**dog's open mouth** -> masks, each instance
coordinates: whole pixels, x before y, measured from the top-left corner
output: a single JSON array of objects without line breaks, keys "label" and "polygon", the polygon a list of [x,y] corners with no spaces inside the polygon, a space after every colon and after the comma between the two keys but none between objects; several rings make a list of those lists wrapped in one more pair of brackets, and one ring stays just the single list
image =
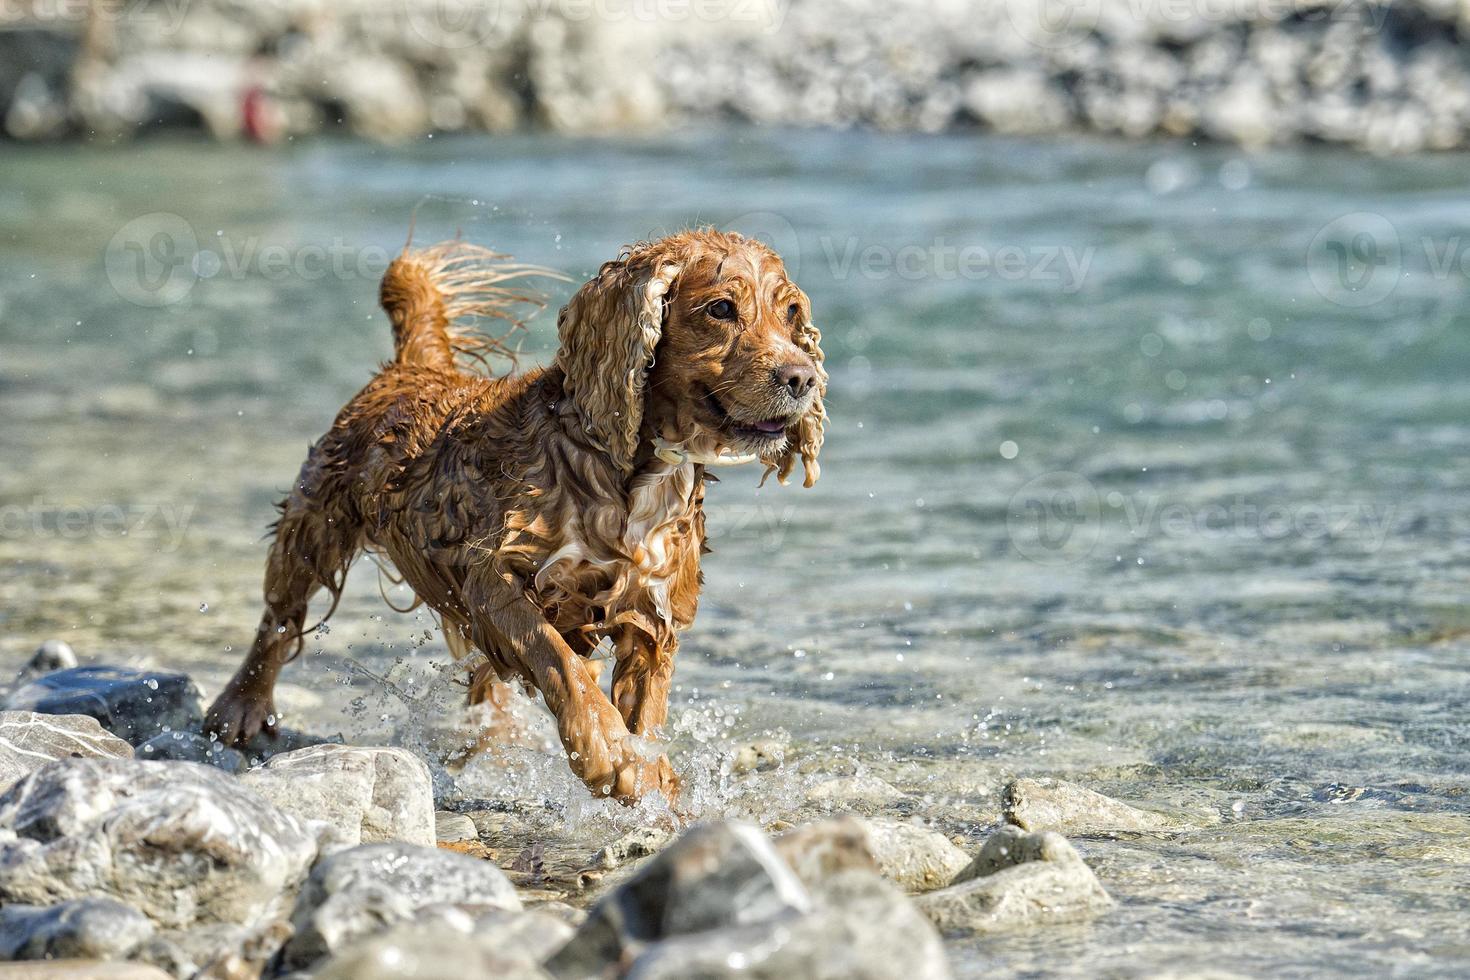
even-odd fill
[{"label": "dog's open mouth", "polygon": [[755,421],[740,419],[731,414],[713,393],[709,392],[706,396],[706,405],[719,421],[721,431],[750,442],[772,442],[784,438],[786,428],[790,421],[784,417]]}]

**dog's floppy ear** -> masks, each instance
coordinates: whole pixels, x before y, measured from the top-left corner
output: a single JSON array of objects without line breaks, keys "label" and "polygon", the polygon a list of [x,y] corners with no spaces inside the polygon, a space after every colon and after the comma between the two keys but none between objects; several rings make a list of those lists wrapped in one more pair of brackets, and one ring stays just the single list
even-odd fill
[{"label": "dog's floppy ear", "polygon": [[681,270],[670,251],[651,243],[628,248],[619,259],[605,264],[572,298],[558,315],[559,349],[556,361],[565,374],[564,388],[574,404],[589,435],[623,471],[631,471],[638,446],[647,378],[663,328],[666,295]]},{"label": "dog's floppy ear", "polygon": [[774,470],[780,483],[785,485],[799,455],[804,469],[803,486],[810,488],[820,476],[818,456],[824,440],[824,431],[827,418],[824,405],[828,376],[824,368],[824,355],[820,347],[821,335],[811,319],[809,303],[803,293],[801,302],[802,320],[795,337],[796,344],[814,361],[817,374],[817,393],[808,411],[789,427],[786,446],[779,455],[761,460],[768,466],[761,482]]}]

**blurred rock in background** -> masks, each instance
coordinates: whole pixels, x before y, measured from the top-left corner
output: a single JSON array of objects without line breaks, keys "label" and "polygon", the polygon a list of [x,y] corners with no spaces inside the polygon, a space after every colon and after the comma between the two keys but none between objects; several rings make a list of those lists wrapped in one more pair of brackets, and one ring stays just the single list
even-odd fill
[{"label": "blurred rock in background", "polygon": [[268,142],[335,128],[387,142],[431,133],[536,126],[571,132],[617,132],[703,121],[735,120],[793,126],[858,126],[931,132],[972,127],[1011,133],[1096,132],[1133,138],[1168,134],[1254,145],[1306,140],[1348,143],[1380,153],[1460,147],[1470,133],[1470,48],[1463,40],[1470,0],[1399,0],[1393,4],[1343,0],[876,0],[376,0],[22,0],[0,15],[0,106],[5,134],[15,139],[118,138],[170,126]]}]

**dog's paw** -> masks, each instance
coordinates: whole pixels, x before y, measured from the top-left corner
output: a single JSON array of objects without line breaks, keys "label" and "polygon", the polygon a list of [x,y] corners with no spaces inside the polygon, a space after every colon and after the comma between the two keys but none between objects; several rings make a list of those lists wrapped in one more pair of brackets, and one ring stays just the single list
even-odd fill
[{"label": "dog's paw", "polygon": [[272,696],[238,688],[233,682],[218,697],[206,714],[204,725],[205,734],[214,734],[226,746],[242,746],[262,730],[274,737],[277,733],[278,717],[275,710]]},{"label": "dog's paw", "polygon": [[680,791],[681,781],[666,756],[643,757],[636,755],[617,769],[613,790],[613,795],[621,802],[632,805],[653,792],[662,795],[672,809],[677,803]]}]

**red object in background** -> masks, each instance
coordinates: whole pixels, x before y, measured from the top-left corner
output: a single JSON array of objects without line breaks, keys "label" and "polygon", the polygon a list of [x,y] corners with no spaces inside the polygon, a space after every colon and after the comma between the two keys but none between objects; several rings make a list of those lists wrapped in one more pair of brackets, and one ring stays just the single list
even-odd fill
[{"label": "red object in background", "polygon": [[274,143],[279,139],[280,131],[279,118],[268,91],[262,85],[254,84],[247,89],[242,100],[242,129],[247,138],[258,143]]}]

